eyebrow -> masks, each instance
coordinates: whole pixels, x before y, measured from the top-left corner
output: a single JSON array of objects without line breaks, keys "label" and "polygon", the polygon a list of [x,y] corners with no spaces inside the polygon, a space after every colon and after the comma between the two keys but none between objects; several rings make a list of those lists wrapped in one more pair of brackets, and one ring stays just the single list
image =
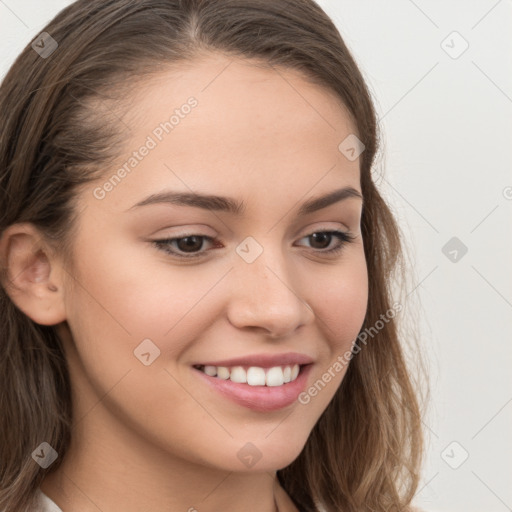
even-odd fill
[{"label": "eyebrow", "polygon": [[[214,195],[169,191],[164,191],[160,193],[153,194],[138,202],[126,211],[130,211],[143,206],[153,204],[167,203],[182,206],[196,207],[209,210],[222,211],[238,215],[244,214],[245,208],[245,204],[232,198]],[[353,187],[345,187],[333,191],[329,193],[309,200],[302,204],[298,212],[298,216],[304,216],[312,213],[349,198],[358,198],[363,200],[361,193]]]}]

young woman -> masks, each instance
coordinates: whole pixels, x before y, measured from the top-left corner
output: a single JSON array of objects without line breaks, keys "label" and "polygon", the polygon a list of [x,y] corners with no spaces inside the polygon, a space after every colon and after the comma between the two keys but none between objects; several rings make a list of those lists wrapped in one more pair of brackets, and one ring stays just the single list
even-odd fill
[{"label": "young woman", "polygon": [[362,75],[330,18],[311,0],[78,0],[56,16],[14,62],[0,88],[0,255],[2,266],[0,297],[0,511],[117,511],[383,511],[408,511],[418,483],[422,449],[419,407],[397,335],[397,316],[403,305],[393,300],[390,291],[401,252],[398,227],[372,180],[371,170],[378,145],[376,115]]}]

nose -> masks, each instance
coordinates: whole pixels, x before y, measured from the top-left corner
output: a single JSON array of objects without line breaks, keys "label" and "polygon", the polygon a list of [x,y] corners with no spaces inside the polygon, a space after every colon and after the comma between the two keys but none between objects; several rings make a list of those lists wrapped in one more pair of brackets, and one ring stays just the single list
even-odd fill
[{"label": "nose", "polygon": [[313,311],[301,295],[299,283],[290,276],[290,272],[283,263],[276,263],[277,258],[264,257],[270,251],[264,251],[257,260],[250,264],[243,261],[237,263],[235,271],[232,276],[235,283],[230,289],[231,293],[229,298],[228,317],[231,324],[239,329],[263,330],[268,338],[286,337],[302,326],[311,322],[314,317]]}]

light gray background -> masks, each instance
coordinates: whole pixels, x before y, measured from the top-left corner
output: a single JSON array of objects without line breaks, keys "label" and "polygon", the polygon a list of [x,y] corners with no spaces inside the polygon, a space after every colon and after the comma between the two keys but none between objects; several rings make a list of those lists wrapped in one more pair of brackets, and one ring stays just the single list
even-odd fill
[{"label": "light gray background", "polygon": [[[373,94],[379,116],[384,143],[379,186],[395,212],[406,237],[414,267],[412,274],[415,285],[409,290],[409,300],[421,303],[419,336],[429,363],[432,398],[425,424],[428,444],[422,482],[416,497],[416,504],[429,512],[502,512],[512,509],[512,435],[512,383],[510,379],[512,315],[512,228],[512,155],[512,40],[507,36],[512,25],[512,2],[503,0],[444,1],[408,0],[319,0],[320,5],[331,15],[361,68]],[[58,11],[72,2],[65,0],[0,0],[0,78],[21,50],[41,32],[43,27]],[[453,236],[467,247],[466,255],[456,246],[441,250]]]}]

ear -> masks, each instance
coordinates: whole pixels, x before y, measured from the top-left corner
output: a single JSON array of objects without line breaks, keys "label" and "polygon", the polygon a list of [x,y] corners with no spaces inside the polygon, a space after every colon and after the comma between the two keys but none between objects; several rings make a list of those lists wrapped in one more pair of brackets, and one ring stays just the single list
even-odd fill
[{"label": "ear", "polygon": [[11,299],[19,309],[35,322],[42,325],[55,325],[63,322],[66,318],[63,281],[64,271],[56,258],[52,256],[53,252],[36,227],[29,223],[20,223],[11,225],[5,229],[0,238],[0,264],[2,268],[1,283]]}]

